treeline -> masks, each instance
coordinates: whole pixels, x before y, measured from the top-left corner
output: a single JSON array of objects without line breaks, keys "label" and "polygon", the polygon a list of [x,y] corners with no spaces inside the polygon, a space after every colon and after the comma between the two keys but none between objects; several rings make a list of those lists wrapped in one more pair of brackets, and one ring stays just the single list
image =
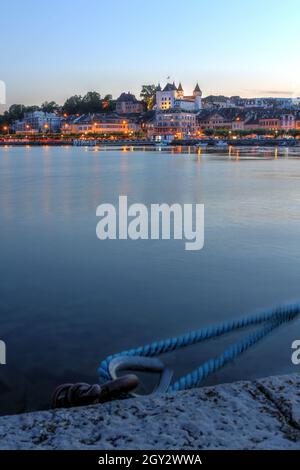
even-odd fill
[{"label": "treeline", "polygon": [[[56,112],[62,115],[72,115],[94,113],[109,113],[115,111],[116,101],[112,99],[112,95],[108,94],[102,98],[100,94],[94,91],[90,91],[85,96],[77,95],[69,97],[62,106],[56,103],[55,101],[45,102],[40,106],[27,106],[19,104],[14,104],[2,115],[0,115],[0,133],[3,126],[7,126],[13,122],[13,121],[23,119],[25,113],[32,112],[40,110],[49,113]],[[145,109],[152,109],[155,103],[155,94],[158,86],[153,85],[143,85],[140,95],[141,99],[145,105]]]},{"label": "treeline", "polygon": [[87,93],[85,96],[76,95],[69,97],[62,106],[58,105],[55,101],[45,102],[40,106],[27,106],[19,104],[14,104],[0,116],[0,125],[4,126],[12,123],[13,121],[22,119],[25,113],[37,111],[42,111],[50,113],[56,112],[60,114],[70,115],[94,113],[112,112],[115,108],[115,103],[113,100],[111,95],[107,95],[103,98],[101,98],[100,94],[92,91]]},{"label": "treeline", "polygon": [[[77,95],[69,97],[62,106],[56,103],[55,101],[45,102],[40,106],[27,106],[19,104],[14,104],[2,115],[0,115],[0,129],[12,123],[13,121],[22,119],[25,113],[32,112],[40,110],[49,113],[56,112],[62,115],[72,115],[94,113],[109,113],[115,111],[116,102],[113,100],[112,95],[108,94],[102,98],[100,94],[94,91],[90,91],[85,96]],[[143,85],[140,96],[145,105],[145,109],[152,109],[155,103],[155,95],[157,88],[155,85]]]}]

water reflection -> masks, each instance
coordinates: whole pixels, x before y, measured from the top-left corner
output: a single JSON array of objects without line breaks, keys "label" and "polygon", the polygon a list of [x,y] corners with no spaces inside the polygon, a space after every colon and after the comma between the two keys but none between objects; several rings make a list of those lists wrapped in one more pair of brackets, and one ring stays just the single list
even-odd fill
[{"label": "water reflection", "polygon": [[[81,195],[80,202],[81,206],[86,202],[85,185],[88,179],[94,205],[101,199],[101,177],[105,177],[104,168],[100,157],[108,153],[118,159],[119,163],[113,162],[115,172],[119,166],[120,184],[118,190],[120,194],[126,194],[130,191],[129,160],[126,154],[133,153],[137,155],[150,154],[172,155],[179,160],[181,156],[192,158],[198,163],[208,162],[210,159],[235,162],[291,159],[300,157],[300,149],[278,148],[261,148],[257,147],[247,148],[231,146],[226,150],[217,150],[208,148],[184,147],[178,146],[166,148],[124,146],[120,148],[120,156],[117,155],[118,149],[109,146],[103,147],[75,149],[71,147],[63,147],[58,150],[45,145],[39,149],[25,146],[24,150],[6,146],[0,149],[2,175],[1,182],[2,186],[0,206],[6,218],[12,217],[16,199],[20,198],[24,203],[22,209],[23,215],[32,220],[38,207],[42,206],[44,216],[50,216],[58,210],[65,217],[71,217],[73,212],[72,193],[74,189],[74,154],[89,157],[88,163],[82,160],[80,177],[76,176],[77,191]],[[22,196],[16,189],[16,165],[23,171],[23,177],[27,182],[27,189]],[[37,157],[41,166],[42,171],[41,175],[35,174],[38,168]],[[13,160],[22,156],[26,157],[22,162]],[[65,158],[55,153],[64,153]],[[56,182],[54,187],[52,183],[54,177]],[[34,192],[34,187],[38,193]]]}]

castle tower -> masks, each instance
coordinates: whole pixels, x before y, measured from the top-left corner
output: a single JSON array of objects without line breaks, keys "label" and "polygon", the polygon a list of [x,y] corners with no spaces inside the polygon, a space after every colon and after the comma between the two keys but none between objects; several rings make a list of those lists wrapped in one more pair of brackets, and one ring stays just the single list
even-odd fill
[{"label": "castle tower", "polygon": [[167,83],[165,87],[161,90],[158,89],[156,93],[156,109],[166,111],[174,108],[175,103],[177,96],[178,92],[174,82],[172,85],[171,83]]},{"label": "castle tower", "polygon": [[177,98],[179,99],[183,99],[184,95],[184,91],[181,83],[180,81],[177,91]]},{"label": "castle tower", "polygon": [[198,83],[197,83],[193,92],[193,95],[194,97],[199,96],[202,98],[202,92],[200,88]]},{"label": "castle tower", "polygon": [[195,88],[193,92],[193,95],[195,99],[195,110],[198,111],[202,109],[202,92],[200,88],[198,83],[197,83]]}]

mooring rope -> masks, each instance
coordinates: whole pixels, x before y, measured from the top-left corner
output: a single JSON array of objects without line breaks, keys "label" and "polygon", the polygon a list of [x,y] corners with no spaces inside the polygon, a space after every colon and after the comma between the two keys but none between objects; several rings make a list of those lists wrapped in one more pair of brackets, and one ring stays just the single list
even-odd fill
[{"label": "mooring rope", "polygon": [[134,356],[147,357],[154,357],[214,338],[219,337],[225,334],[251,326],[263,324],[263,327],[233,345],[227,349],[219,356],[204,363],[198,368],[192,372],[184,376],[174,383],[169,386],[167,392],[180,391],[198,387],[204,379],[213,373],[222,368],[228,363],[234,360],[244,352],[268,335],[275,329],[284,323],[294,320],[300,314],[300,304],[296,303],[267,310],[254,315],[231,321],[226,321],[220,324],[194,331],[188,333],[180,336],[164,340],[126,351],[110,356],[102,362],[98,370],[101,381],[111,380],[109,369],[110,362],[117,357],[130,357]]}]

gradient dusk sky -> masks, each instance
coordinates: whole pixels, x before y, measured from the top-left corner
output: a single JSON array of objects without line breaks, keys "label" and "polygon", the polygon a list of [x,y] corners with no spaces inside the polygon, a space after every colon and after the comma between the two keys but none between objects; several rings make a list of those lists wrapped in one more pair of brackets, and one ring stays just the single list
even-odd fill
[{"label": "gradient dusk sky", "polygon": [[149,1],[133,0],[52,0],[48,3],[35,0],[14,0],[14,2],[1,2],[0,19],[0,80],[6,81],[8,106],[13,103],[36,104],[53,99],[60,103],[73,94],[82,94],[94,89],[104,95],[110,92],[115,98],[123,91],[131,91],[139,95],[142,83],[165,83],[168,76],[177,83],[180,79],[188,93],[198,80],[204,95],[215,94],[250,96],[300,96],[300,67],[299,63],[300,27],[300,0],[252,0],[248,2],[240,0],[154,0]]}]

